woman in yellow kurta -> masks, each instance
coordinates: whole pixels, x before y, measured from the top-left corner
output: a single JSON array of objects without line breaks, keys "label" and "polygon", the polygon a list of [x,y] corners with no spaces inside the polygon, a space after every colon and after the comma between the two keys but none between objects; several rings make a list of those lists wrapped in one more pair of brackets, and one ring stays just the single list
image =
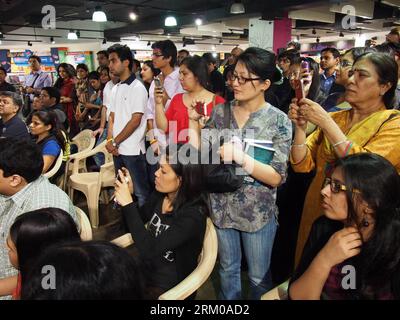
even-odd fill
[{"label": "woman in yellow kurta", "polygon": [[[291,151],[291,163],[295,172],[309,172],[316,168],[316,174],[307,194],[303,210],[299,232],[296,253],[296,265],[299,260],[313,221],[321,214],[320,199],[320,191],[325,177],[330,174],[331,165],[338,157],[361,152],[370,152],[379,154],[387,159],[400,171],[400,112],[396,110],[389,110],[392,106],[397,80],[398,66],[391,57],[380,53],[367,53],[357,58],[349,75],[349,81],[346,87],[345,100],[351,104],[352,109],[329,114],[318,104],[308,99],[302,99],[299,103],[294,99],[289,111],[289,118],[293,121],[295,129],[295,136]],[[308,121],[318,126],[317,130],[306,139],[305,129]]]}]

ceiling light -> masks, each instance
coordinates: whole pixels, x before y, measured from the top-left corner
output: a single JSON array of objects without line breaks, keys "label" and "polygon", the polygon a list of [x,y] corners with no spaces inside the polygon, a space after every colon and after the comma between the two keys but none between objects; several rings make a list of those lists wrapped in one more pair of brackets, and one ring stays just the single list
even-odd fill
[{"label": "ceiling light", "polygon": [[100,6],[96,6],[95,10],[92,16],[92,21],[99,22],[106,22],[107,20],[106,14],[102,11]]},{"label": "ceiling light", "polygon": [[245,13],[245,9],[243,3],[240,1],[234,1],[236,2],[232,4],[230,8],[230,13],[233,14],[241,14]]},{"label": "ceiling light", "polygon": [[198,26],[202,25],[203,23],[202,19],[198,18],[195,20],[195,24]]},{"label": "ceiling light", "polygon": [[223,39],[220,39],[219,41],[219,45],[220,43],[222,46],[223,42]]},{"label": "ceiling light", "polygon": [[339,37],[344,37],[344,36],[343,32],[340,32],[339,35]]},{"label": "ceiling light", "polygon": [[27,45],[30,46],[32,46],[32,42],[30,41],[28,41]]},{"label": "ceiling light", "polygon": [[320,38],[318,36],[316,39],[317,44],[318,43],[320,42]]},{"label": "ceiling light", "polygon": [[217,58],[217,53],[215,52],[213,52],[212,55],[214,58]]},{"label": "ceiling light", "polygon": [[147,46],[151,46],[151,42],[149,41],[148,40]]},{"label": "ceiling light", "polygon": [[131,10],[129,14],[129,18],[133,21],[137,20],[138,16],[138,13],[136,9],[132,9],[134,10]]},{"label": "ceiling light", "polygon": [[166,16],[165,22],[165,26],[169,27],[176,26],[177,26],[177,23],[176,18],[172,16],[168,16],[167,18]]},{"label": "ceiling light", "polygon": [[186,43],[183,43],[183,47],[186,47]]},{"label": "ceiling light", "polygon": [[78,38],[77,34],[72,30],[70,30],[67,37],[69,41],[70,40],[77,40]]},{"label": "ceiling light", "polygon": [[102,44],[105,45],[107,42],[106,38],[103,38]]},{"label": "ceiling light", "polygon": [[50,42],[51,44],[55,44],[55,42],[54,37],[50,37]]},{"label": "ceiling light", "polygon": [[312,33],[312,34],[316,34],[317,33],[315,29],[316,28],[313,28]]}]

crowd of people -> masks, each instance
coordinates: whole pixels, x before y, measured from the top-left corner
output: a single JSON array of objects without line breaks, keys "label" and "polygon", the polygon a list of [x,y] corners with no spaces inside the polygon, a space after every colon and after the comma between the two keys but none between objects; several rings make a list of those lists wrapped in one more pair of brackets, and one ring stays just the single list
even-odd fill
[{"label": "crowd of people", "polygon": [[[50,76],[40,69],[40,57],[33,55],[29,59],[32,71],[19,93],[5,79],[7,72],[0,66],[0,295],[19,299],[155,299],[179,283],[195,269],[204,239],[207,216],[214,222],[218,240],[218,268],[220,283],[218,298],[229,300],[244,299],[241,274],[248,272],[249,299],[258,299],[276,285],[289,279],[289,299],[400,299],[400,143],[399,79],[400,31],[393,28],[384,44],[353,48],[341,52],[331,46],[320,51],[320,62],[302,55],[298,43],[291,43],[277,55],[261,48],[233,49],[221,73],[216,59],[210,52],[200,56],[178,49],[170,39],[152,44],[152,60],[141,62],[135,60],[129,47],[117,44],[97,53],[98,69],[92,72],[85,64],[73,66],[64,62],[57,66],[58,80],[52,85]],[[70,139],[86,128],[92,131],[98,145],[105,142],[106,149],[112,156],[116,175],[114,196],[125,225],[134,240],[135,253],[131,253],[104,241],[80,241],[80,228],[73,203],[63,191],[42,175],[52,169],[61,153],[67,158],[72,151],[69,146]],[[42,284],[42,268],[45,264],[57,268],[56,290],[46,290]],[[350,291],[343,287],[343,269],[350,265],[358,274]],[[104,155],[98,154],[93,157],[93,171],[104,165]],[[271,157],[263,158],[267,149]],[[62,166],[57,176],[65,173]],[[218,163],[209,163],[210,157]]]}]

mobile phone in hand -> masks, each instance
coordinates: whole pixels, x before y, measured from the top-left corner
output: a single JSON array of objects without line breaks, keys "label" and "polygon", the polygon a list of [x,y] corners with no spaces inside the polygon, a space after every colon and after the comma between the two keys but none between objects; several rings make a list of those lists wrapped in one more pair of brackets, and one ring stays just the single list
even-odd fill
[{"label": "mobile phone in hand", "polygon": [[158,77],[155,77],[154,80],[155,84],[155,88],[158,89],[162,89],[163,87],[161,81]]},{"label": "mobile phone in hand", "polygon": [[207,116],[207,108],[206,104],[201,102],[197,102],[195,108],[196,112],[199,114],[203,116]]},{"label": "mobile phone in hand", "polygon": [[295,97],[296,97],[298,102],[305,97],[303,83],[303,81],[299,79],[295,79],[294,81],[295,91]]}]

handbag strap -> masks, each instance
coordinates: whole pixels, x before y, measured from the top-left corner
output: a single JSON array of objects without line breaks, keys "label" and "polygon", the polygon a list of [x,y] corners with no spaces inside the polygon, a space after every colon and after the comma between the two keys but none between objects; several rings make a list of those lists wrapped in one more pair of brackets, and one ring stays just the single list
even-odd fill
[{"label": "handbag strap", "polygon": [[229,102],[228,102],[224,104],[224,116],[223,120],[224,126],[223,128],[227,128],[228,129],[230,128],[231,114],[231,107]]}]

